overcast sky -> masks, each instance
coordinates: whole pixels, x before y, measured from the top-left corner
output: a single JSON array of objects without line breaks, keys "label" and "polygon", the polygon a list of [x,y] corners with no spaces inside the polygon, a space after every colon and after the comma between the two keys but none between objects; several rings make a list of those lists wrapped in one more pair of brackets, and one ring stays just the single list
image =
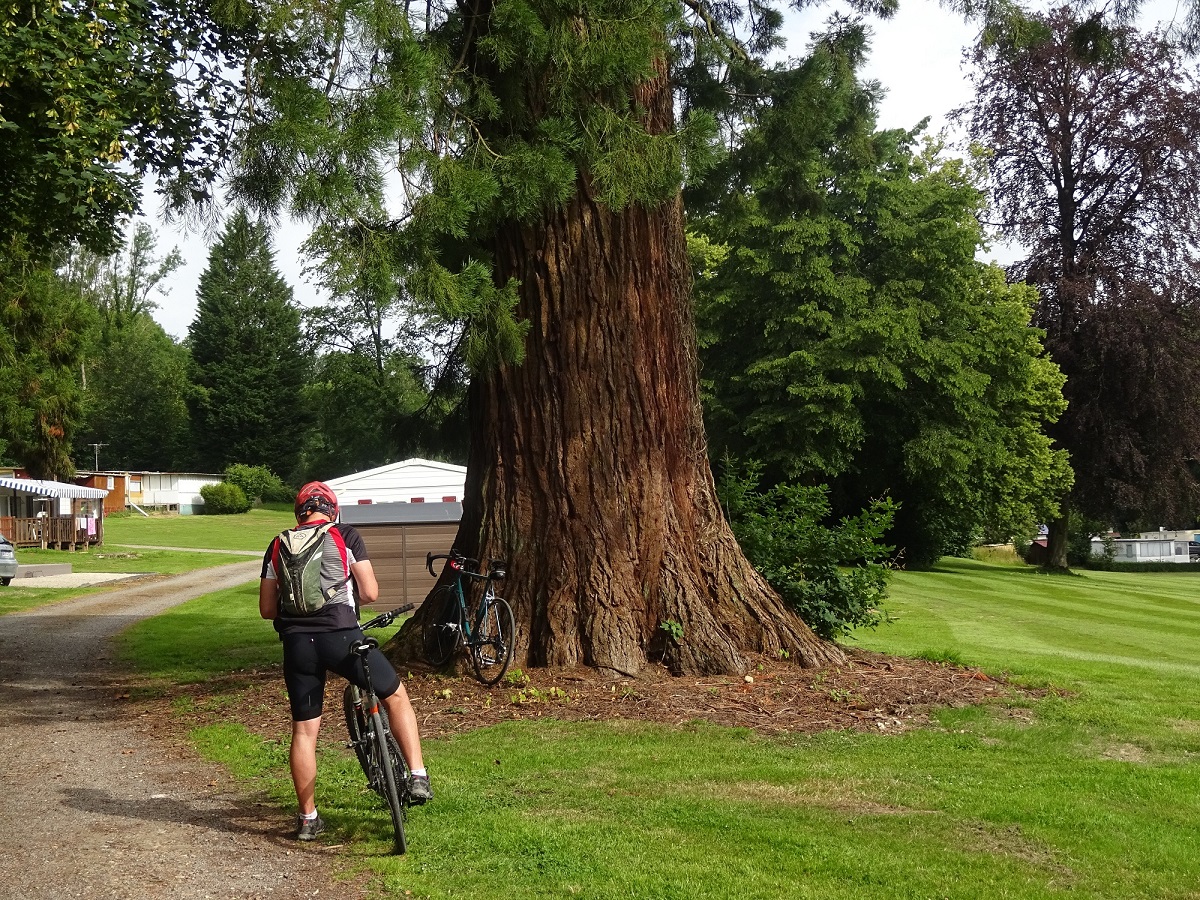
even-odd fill
[{"label": "overcast sky", "polygon": [[[962,51],[973,39],[977,30],[931,0],[900,0],[899,12],[890,20],[874,23],[871,55],[862,77],[879,81],[888,92],[880,107],[879,128],[911,128],[927,116],[931,117],[929,132],[936,134],[946,126],[946,113],[971,99],[962,64]],[[183,338],[195,314],[197,282],[207,263],[209,241],[202,233],[155,223],[161,254],[178,245],[186,264],[170,279],[168,296],[157,298],[160,305],[155,317],[170,334]],[[319,300],[315,289],[304,281],[299,246],[306,234],[300,226],[284,225],[274,235],[276,264],[302,304]],[[790,55],[802,55],[811,31],[818,30],[830,11],[828,6],[791,21],[788,36]],[[1179,7],[1176,0],[1147,0],[1146,20],[1153,22],[1173,19]],[[153,217],[153,198],[147,198],[146,207]]]}]

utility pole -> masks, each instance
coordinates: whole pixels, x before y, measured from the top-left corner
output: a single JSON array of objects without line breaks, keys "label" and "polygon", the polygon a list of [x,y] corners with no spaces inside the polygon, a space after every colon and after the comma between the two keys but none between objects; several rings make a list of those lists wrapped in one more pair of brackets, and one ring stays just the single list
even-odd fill
[{"label": "utility pole", "polygon": [[94,448],[94,472],[99,472],[99,449],[104,446],[108,446],[108,443],[98,442],[88,444]]}]

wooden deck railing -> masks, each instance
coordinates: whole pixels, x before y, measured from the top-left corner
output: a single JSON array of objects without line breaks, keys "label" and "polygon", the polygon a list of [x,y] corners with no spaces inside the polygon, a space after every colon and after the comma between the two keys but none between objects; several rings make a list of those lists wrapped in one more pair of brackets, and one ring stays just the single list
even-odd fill
[{"label": "wooden deck railing", "polygon": [[17,547],[30,547],[73,550],[77,547],[102,543],[103,521],[96,521],[95,534],[88,534],[87,528],[78,528],[76,517],[59,516],[30,518],[10,517],[0,517],[0,532]]}]

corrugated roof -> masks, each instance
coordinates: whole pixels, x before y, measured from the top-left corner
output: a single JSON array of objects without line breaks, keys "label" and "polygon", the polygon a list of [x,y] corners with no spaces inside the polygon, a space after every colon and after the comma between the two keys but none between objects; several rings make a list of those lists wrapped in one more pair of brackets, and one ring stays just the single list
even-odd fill
[{"label": "corrugated roof", "polygon": [[0,487],[51,498],[100,499],[106,497],[109,492],[103,489],[93,488],[67,483],[20,478],[0,477]]},{"label": "corrugated roof", "polygon": [[467,467],[419,458],[413,458],[403,461],[386,465],[336,478],[329,479],[325,482],[335,489],[352,487],[360,482],[378,478],[382,476],[397,475],[411,470],[431,472],[465,478]]}]

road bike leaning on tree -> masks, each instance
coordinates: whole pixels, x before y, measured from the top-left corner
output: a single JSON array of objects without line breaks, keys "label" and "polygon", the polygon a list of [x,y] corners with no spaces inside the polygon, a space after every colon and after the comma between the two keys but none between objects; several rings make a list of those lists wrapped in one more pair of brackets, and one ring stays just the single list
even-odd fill
[{"label": "road bike leaning on tree", "polygon": [[[466,557],[454,549],[448,555],[427,554],[427,568],[434,577],[433,562],[444,558],[454,577],[452,581],[437,588],[431,598],[433,615],[426,623],[423,633],[424,652],[428,663],[436,667],[444,666],[460,646],[467,649],[478,680],[488,686],[496,684],[507,670],[514,651],[515,623],[512,611],[506,601],[496,595],[495,584],[505,578],[506,563],[501,560],[489,560],[486,574],[482,573],[479,561]],[[467,602],[467,587],[470,581],[482,582],[482,592],[478,606],[473,611]]]},{"label": "road bike leaning on tree", "polygon": [[[354,751],[372,789],[384,798],[390,811],[395,837],[393,853],[402,854],[406,851],[405,821],[407,808],[410,804],[409,788],[411,772],[397,740],[392,733],[387,713],[372,686],[364,690],[348,683],[342,696],[350,746]],[[350,645],[350,652],[360,658],[368,686],[371,682],[367,654],[379,644],[373,637],[365,637]],[[387,626],[398,616],[413,609],[415,604],[408,604],[399,608],[385,612],[360,625],[363,631]]]}]

